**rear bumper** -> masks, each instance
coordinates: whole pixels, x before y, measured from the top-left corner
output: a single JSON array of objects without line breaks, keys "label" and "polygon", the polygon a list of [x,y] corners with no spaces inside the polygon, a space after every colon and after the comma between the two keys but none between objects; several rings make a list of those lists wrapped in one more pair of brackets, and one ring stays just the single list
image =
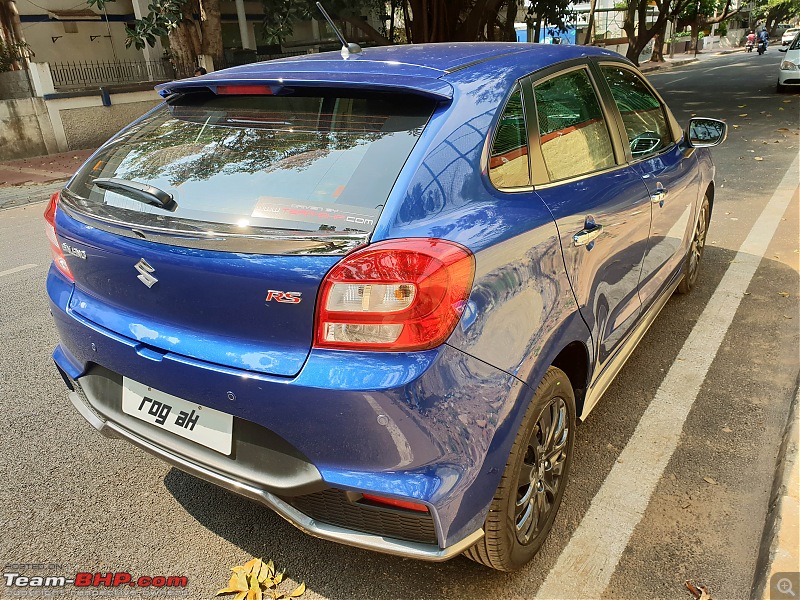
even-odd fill
[{"label": "rear bumper", "polygon": [[238,480],[171,452],[111,421],[105,419],[92,408],[83,395],[73,390],[69,395],[70,401],[88,423],[106,437],[124,439],[143,450],[158,457],[180,470],[263,504],[276,512],[290,523],[306,533],[319,538],[360,548],[404,557],[437,562],[444,561],[459,555],[483,537],[484,533],[482,528],[453,545],[443,549],[435,545],[417,543],[358,532],[315,520],[301,512],[271,493],[252,484]]},{"label": "rear bumper", "polygon": [[[53,357],[68,382],[78,382],[89,391],[82,397],[72,396],[73,403],[86,420],[102,433],[128,440],[180,469],[265,504],[304,531],[321,538],[401,556],[434,561],[445,560],[463,551],[483,535],[482,526],[504,467],[517,426],[518,404],[528,402],[533,391],[515,377],[449,346],[419,353],[382,355],[314,351],[296,378],[271,377],[201,362],[171,353],[142,352],[139,343],[88,321],[68,310],[72,285],[51,270],[47,285],[52,311],[61,339]],[[231,458],[174,436],[121,412],[120,388],[123,375],[160,391],[234,415],[234,453]],[[349,517],[331,523],[326,514],[305,510],[331,489],[349,494],[367,493],[416,501],[429,507],[434,535],[425,537],[386,535],[399,529],[386,526],[380,535]],[[288,468],[275,454],[254,454],[242,465],[238,463],[260,434],[275,436],[274,447],[298,461]],[[90,381],[101,371],[114,385]],[[244,429],[252,432],[247,440],[238,436]],[[422,538],[436,543],[419,543]]]}]

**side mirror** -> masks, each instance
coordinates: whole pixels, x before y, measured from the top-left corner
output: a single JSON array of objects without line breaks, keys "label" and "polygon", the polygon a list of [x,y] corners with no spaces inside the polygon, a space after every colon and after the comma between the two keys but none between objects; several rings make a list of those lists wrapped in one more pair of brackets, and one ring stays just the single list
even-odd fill
[{"label": "side mirror", "polygon": [[727,133],[727,123],[716,119],[698,117],[690,119],[686,134],[686,138],[690,147],[697,148],[711,147],[719,145],[726,139]]}]

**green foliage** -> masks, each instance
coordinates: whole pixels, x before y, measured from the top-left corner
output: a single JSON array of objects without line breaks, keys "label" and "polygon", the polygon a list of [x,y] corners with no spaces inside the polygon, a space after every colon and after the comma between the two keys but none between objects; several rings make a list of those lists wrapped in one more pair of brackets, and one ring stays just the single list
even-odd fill
[{"label": "green foliage", "polygon": [[[127,35],[126,40],[126,47],[134,46],[139,51],[147,45],[153,48],[159,38],[166,35],[171,31],[177,28],[183,16],[183,9],[187,0],[154,0],[148,7],[148,14],[136,21],[133,27],[126,25],[125,30]],[[87,4],[102,10],[107,3],[115,0],[87,0]]]},{"label": "green foliage", "polygon": [[[264,17],[262,23],[262,32],[264,40],[270,44],[280,44],[286,41],[293,33],[294,24],[300,21],[307,21],[313,18],[320,21],[320,28],[325,27],[323,18],[316,6],[314,0],[261,0],[264,11]],[[377,0],[324,0],[323,5],[334,20],[347,17],[356,18],[373,11],[380,13],[386,12],[386,4]]]},{"label": "green foliage", "polygon": [[0,39],[0,72],[6,72],[11,70],[13,63],[21,60],[26,57],[32,57],[33,53],[27,43],[20,42],[9,44]]},{"label": "green foliage", "polygon": [[528,7],[528,18],[535,14],[542,24],[553,24],[562,32],[567,32],[567,18],[573,15],[573,11],[571,8],[572,0],[530,0]]},{"label": "green foliage", "polygon": [[313,11],[318,12],[312,1],[308,0],[262,0],[264,15],[262,26],[263,39],[269,44],[280,44],[290,37],[293,33],[294,24],[299,21],[311,19]]}]

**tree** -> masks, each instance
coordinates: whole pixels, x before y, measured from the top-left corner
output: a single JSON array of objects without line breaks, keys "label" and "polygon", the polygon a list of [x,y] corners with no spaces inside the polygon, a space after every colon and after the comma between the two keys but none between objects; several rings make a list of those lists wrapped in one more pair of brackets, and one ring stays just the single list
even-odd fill
[{"label": "tree", "polygon": [[677,16],[685,10],[689,3],[697,0],[670,0],[667,4],[667,18],[664,22],[662,27],[657,31],[653,37],[653,51],[650,60],[652,62],[664,62],[663,47],[665,41],[666,25],[668,21],[675,22]]},{"label": "tree", "polygon": [[[405,30],[404,41],[412,43],[455,41],[468,41],[515,40],[514,23],[520,7],[520,0],[392,0],[388,3],[374,0],[349,1],[345,0],[329,0],[324,6],[334,19],[347,23],[359,33],[360,39],[380,44],[395,43],[397,34],[395,19],[402,14]],[[262,0],[265,10],[264,25],[264,36],[275,43],[281,43],[291,35],[293,23],[300,19],[319,18],[312,0]],[[560,23],[553,18],[563,13],[550,9],[551,5],[566,6],[566,0],[538,0],[529,12],[529,16],[535,14],[552,23]],[[380,33],[360,17],[371,10],[382,16],[390,24]],[[390,14],[384,15],[388,4]]]},{"label": "tree", "polygon": [[690,52],[697,48],[700,30],[706,26],[722,22],[740,11],[741,7],[731,10],[732,0],[693,0],[682,12],[679,17],[679,22],[685,25],[689,25],[691,29],[691,41]]},{"label": "tree", "polygon": [[542,25],[553,24],[558,31],[565,32],[567,29],[566,20],[572,13],[570,8],[571,0],[529,0],[528,16],[527,21],[533,25],[533,40],[539,40]]},{"label": "tree", "polygon": [[624,15],[623,28],[628,38],[628,49],[625,56],[637,65],[640,54],[657,33],[665,31],[669,10],[670,0],[655,0],[655,6],[657,10],[656,20],[648,27],[650,0],[629,0],[624,8]]},{"label": "tree", "polygon": [[[201,54],[210,55],[216,64],[223,64],[223,53],[219,0],[154,0],[148,7],[149,13],[135,22],[134,27],[126,26],[126,46],[141,49],[147,45],[154,47],[159,37],[167,34],[173,59],[178,66],[190,71],[197,62],[197,56]],[[87,4],[103,9],[106,3],[115,0],[87,0]],[[199,23],[194,16],[199,16]]]},{"label": "tree", "polygon": [[764,0],[758,2],[753,13],[758,19],[763,19],[770,35],[774,35],[775,29],[778,24],[785,22],[791,17],[800,13],[800,0]]}]

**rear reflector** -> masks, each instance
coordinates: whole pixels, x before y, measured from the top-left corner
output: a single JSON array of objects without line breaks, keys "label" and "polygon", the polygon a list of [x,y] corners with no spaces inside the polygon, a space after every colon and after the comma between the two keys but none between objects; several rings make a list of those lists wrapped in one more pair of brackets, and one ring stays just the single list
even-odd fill
[{"label": "rear reflector", "polygon": [[414,502],[401,500],[393,498],[384,497],[368,494],[362,494],[362,499],[374,503],[397,508],[401,508],[418,512],[428,512],[428,507],[422,504]]},{"label": "rear reflector", "polygon": [[44,213],[44,218],[46,222],[46,234],[50,243],[51,252],[53,259],[55,265],[61,273],[71,281],[74,282],[74,278],[58,241],[55,226],[55,221],[58,203],[60,196],[59,192],[55,192],[51,197],[50,201]]},{"label": "rear reflector", "polygon": [[449,337],[459,320],[470,292],[474,275],[474,258],[469,250],[454,242],[425,238],[410,238],[379,242],[361,249],[343,258],[328,274],[322,284],[318,300],[315,333],[315,347],[356,350],[411,351],[429,349],[440,345]]}]

